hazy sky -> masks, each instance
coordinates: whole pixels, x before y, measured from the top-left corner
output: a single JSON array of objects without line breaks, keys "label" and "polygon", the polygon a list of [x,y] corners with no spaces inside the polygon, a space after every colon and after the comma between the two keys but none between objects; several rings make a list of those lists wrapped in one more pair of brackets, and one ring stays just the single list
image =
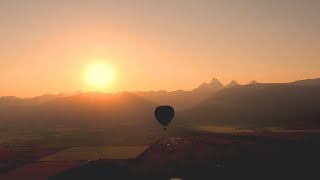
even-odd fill
[{"label": "hazy sky", "polygon": [[0,0],[0,96],[11,95],[27,97],[49,93],[84,91],[93,90],[85,83],[83,75],[86,67],[97,60],[103,60],[114,68],[116,73],[115,80],[106,92],[165,89],[169,90],[184,89],[189,90],[201,83],[215,77],[226,83],[234,79],[241,83],[247,83],[254,79],[261,82],[282,82],[300,79],[320,77],[320,1],[316,0],[223,0],[219,1],[205,0],[85,0]]}]

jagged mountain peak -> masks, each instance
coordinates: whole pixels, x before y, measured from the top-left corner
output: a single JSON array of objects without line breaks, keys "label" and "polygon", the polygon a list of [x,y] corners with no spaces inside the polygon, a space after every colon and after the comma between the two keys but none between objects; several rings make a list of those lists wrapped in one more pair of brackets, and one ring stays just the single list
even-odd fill
[{"label": "jagged mountain peak", "polygon": [[210,83],[211,84],[217,84],[222,85],[222,83],[216,78],[212,78],[212,79]]},{"label": "jagged mountain peak", "polygon": [[224,86],[218,79],[214,78],[213,77],[210,83],[207,83],[205,82],[198,86],[198,88],[196,88],[197,90],[206,89],[220,89],[224,87]]},{"label": "jagged mountain peak", "polygon": [[239,84],[237,81],[233,80],[225,87],[232,87],[240,85]]},{"label": "jagged mountain peak", "polygon": [[254,80],[253,80],[248,84],[255,85],[253,84],[258,84],[258,82]]}]

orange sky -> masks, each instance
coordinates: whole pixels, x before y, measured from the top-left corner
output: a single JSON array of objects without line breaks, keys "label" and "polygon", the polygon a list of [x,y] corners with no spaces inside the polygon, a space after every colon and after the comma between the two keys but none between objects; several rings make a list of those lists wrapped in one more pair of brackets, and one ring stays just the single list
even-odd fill
[{"label": "orange sky", "polygon": [[234,79],[241,83],[247,83],[254,79],[260,82],[285,82],[300,79],[320,77],[320,44],[320,1],[300,1],[296,0],[270,1],[237,0],[231,1],[191,0],[180,1],[176,0],[152,1],[148,0],[126,1],[104,1],[98,0],[86,1],[64,0],[50,1],[33,0],[21,1],[0,1],[0,96],[14,95],[21,97],[29,97],[49,93],[70,93],[78,91],[90,91],[94,90],[84,82],[84,72],[87,66],[98,60],[105,62],[113,67],[116,73],[115,80],[104,92],[110,92],[144,90],[158,90],[162,89],[171,90],[181,89],[190,90],[205,81],[210,81],[212,77],[216,77],[225,84]]}]

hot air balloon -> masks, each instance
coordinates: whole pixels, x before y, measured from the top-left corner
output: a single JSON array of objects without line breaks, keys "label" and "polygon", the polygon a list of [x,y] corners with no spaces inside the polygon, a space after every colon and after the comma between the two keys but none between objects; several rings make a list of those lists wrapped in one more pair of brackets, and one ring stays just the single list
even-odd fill
[{"label": "hot air balloon", "polygon": [[173,118],[174,116],[175,111],[174,110],[171,106],[158,106],[155,110],[154,112],[155,116],[158,121],[164,128],[165,131],[166,129],[166,128]]}]

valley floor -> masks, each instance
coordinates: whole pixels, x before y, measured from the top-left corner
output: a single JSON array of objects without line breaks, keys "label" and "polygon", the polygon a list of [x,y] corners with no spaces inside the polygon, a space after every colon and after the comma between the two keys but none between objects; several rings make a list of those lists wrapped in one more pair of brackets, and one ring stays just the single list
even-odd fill
[{"label": "valley floor", "polygon": [[[279,176],[294,177],[300,176],[306,179],[311,176],[316,176],[320,177],[317,173],[320,160],[320,132],[294,132],[296,131],[278,132],[265,131],[257,132],[215,133],[204,131],[199,131],[191,134],[179,135],[165,135],[149,147],[150,146],[141,146],[123,147],[130,151],[130,148],[135,148],[135,153],[123,159],[112,158],[106,159],[100,159],[92,146],[82,149],[73,148],[61,149],[21,148],[15,147],[15,149],[2,147],[0,151],[1,170],[0,179],[25,179],[25,177],[33,177],[30,179],[44,179],[49,177],[51,179],[104,179],[108,178],[119,179],[168,179],[172,178],[193,179],[212,179],[217,177],[224,178],[244,177],[252,179],[258,179],[262,177],[274,178]],[[92,153],[95,158],[88,162],[82,155],[77,159],[77,153],[86,155]],[[61,154],[72,151],[72,158],[63,160]],[[99,153],[103,149],[110,153],[107,146],[101,146]]]}]

